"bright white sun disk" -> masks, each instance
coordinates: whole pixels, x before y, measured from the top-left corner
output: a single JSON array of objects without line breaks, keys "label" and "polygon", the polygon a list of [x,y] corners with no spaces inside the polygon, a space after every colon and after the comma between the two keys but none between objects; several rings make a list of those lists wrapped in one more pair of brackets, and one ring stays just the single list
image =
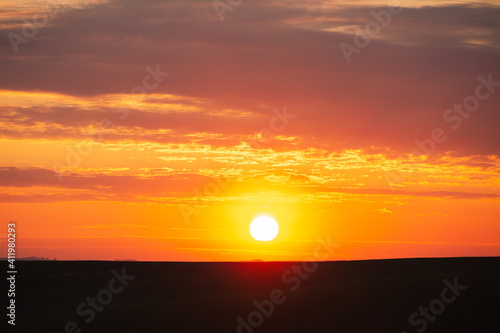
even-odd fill
[{"label": "bright white sun disk", "polygon": [[250,233],[255,240],[262,241],[269,241],[274,239],[278,235],[279,229],[278,224],[275,219],[269,216],[258,216],[251,222],[250,227]]}]

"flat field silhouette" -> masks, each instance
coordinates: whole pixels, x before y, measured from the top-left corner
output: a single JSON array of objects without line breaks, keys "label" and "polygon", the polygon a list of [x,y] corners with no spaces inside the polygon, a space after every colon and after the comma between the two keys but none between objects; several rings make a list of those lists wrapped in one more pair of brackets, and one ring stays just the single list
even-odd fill
[{"label": "flat field silhouette", "polygon": [[[352,333],[363,332],[454,332],[500,332],[500,258],[441,258],[322,262],[303,266],[301,262],[263,262],[213,263],[86,261],[21,261],[17,263],[19,270],[16,288],[16,331],[25,332],[221,332],[348,332]],[[428,317],[420,313],[420,309],[427,312]],[[413,325],[409,320],[413,314]]]}]

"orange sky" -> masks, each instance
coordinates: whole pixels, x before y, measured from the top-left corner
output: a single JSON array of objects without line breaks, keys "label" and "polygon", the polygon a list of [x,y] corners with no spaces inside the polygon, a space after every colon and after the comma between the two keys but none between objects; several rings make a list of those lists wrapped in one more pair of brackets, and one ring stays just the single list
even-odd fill
[{"label": "orange sky", "polygon": [[[211,1],[64,1],[31,38],[13,47],[8,37],[0,40],[0,219],[6,223],[17,220],[17,256],[39,256],[62,259],[215,260],[301,260],[313,254],[318,243],[328,241],[339,245],[327,260],[443,256],[500,256],[500,122],[499,9],[497,1],[468,4],[450,1],[432,2],[401,2],[405,7],[347,62],[340,45],[355,45],[356,32],[375,20],[371,12],[387,11],[386,4],[379,1],[270,2],[245,0],[220,19]],[[43,8],[25,1],[4,1],[0,3],[0,36],[23,35],[24,19],[42,15]],[[280,225],[280,235],[271,242],[255,242],[248,233],[249,222],[259,214],[272,215]]]}]

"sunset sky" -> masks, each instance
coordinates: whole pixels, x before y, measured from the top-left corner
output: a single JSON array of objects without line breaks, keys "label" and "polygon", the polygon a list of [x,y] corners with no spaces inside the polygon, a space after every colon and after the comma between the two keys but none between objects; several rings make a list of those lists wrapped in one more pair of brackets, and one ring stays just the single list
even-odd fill
[{"label": "sunset sky", "polygon": [[[64,259],[123,259],[196,261],[231,260],[301,260],[313,254],[318,243],[329,242],[339,245],[326,259],[339,260],[381,258],[500,255],[500,1],[401,1],[398,11],[385,1],[289,1],[247,0],[239,1],[185,0],[50,1],[0,1],[0,216],[6,235],[7,221],[17,221],[17,256],[37,256]],[[271,242],[253,241],[248,230],[251,219],[262,214],[273,216],[281,226],[279,236]],[[368,26],[377,29],[369,40],[360,38]],[[33,33],[33,17],[39,26]]]}]

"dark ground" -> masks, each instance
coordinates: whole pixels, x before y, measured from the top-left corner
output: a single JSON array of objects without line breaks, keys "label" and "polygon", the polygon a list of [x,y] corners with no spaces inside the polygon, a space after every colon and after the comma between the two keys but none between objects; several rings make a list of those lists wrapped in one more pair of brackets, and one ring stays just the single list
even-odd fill
[{"label": "dark ground", "polygon": [[[163,332],[239,332],[243,333],[284,332],[379,332],[392,333],[409,332],[471,332],[500,333],[500,258],[449,258],[445,259],[413,259],[336,262],[322,262],[311,274],[286,272],[299,263],[203,263],[52,261],[16,261],[18,272],[16,286],[16,329],[9,325],[3,332],[85,332]],[[79,315],[76,310],[78,305],[99,294],[105,303],[109,281],[113,279],[112,268],[121,273],[123,267],[127,275],[135,276],[122,291],[112,295],[110,302],[90,322],[90,307],[86,304],[80,309],[86,313]],[[410,315],[421,307],[427,307],[435,299],[441,299],[445,279],[453,283],[456,276],[459,285],[466,285],[468,289],[456,292],[461,294],[442,309],[438,300],[432,303],[438,315],[428,314],[433,321],[425,320],[418,315],[413,326],[409,322]],[[247,323],[249,314],[256,310],[253,300],[260,302],[270,299],[270,294],[275,288],[284,292],[278,299],[282,304],[274,305],[274,312],[268,317],[254,313],[251,319],[255,327],[239,328],[237,319],[240,315]],[[448,290],[443,296],[450,300],[454,294]],[[120,288],[120,282],[113,281],[112,288]],[[65,323],[75,321],[75,327]]]}]

